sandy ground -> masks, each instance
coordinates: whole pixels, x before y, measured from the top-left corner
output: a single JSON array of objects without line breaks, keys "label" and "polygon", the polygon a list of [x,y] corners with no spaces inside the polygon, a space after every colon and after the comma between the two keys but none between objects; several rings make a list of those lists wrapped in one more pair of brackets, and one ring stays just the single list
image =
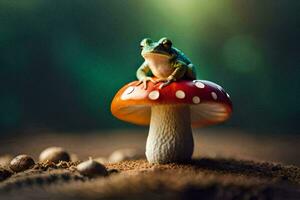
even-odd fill
[{"label": "sandy ground", "polygon": [[[143,157],[139,160],[105,164],[108,169],[113,169],[117,172],[105,177],[90,179],[83,177],[70,166],[64,165],[44,170],[38,168],[22,173],[14,174],[10,177],[0,182],[0,199],[142,199],[197,199],[201,198],[208,199],[300,199],[300,169],[296,166],[300,165],[299,136],[287,135],[283,136],[269,135],[255,135],[233,130],[203,130],[199,133],[196,129],[194,136],[195,140],[195,151],[192,163],[181,164],[155,165],[147,163]],[[91,156],[95,158],[100,157],[107,157],[112,151],[122,148],[135,148],[143,156],[147,134],[147,130],[134,131],[124,130],[114,131],[75,134],[50,133],[28,134],[23,136],[13,135],[0,139],[0,155],[7,154],[15,155],[22,153],[30,154],[37,160],[39,153],[48,146],[61,146],[78,156],[80,160],[84,160]]]},{"label": "sandy ground", "polygon": [[[257,161],[265,161],[278,162],[286,164],[291,164],[300,166],[300,135],[288,135],[256,134],[244,132],[236,130],[232,130],[196,129],[194,133],[195,146],[194,157],[219,157],[254,160]],[[0,138],[0,155],[7,154],[16,155],[22,153],[30,154],[37,159],[40,152],[47,147],[52,146],[61,146],[65,148],[70,152],[77,154],[82,161],[90,156],[94,157],[107,156],[114,150],[122,148],[134,148],[144,154],[147,135],[147,129],[143,130],[123,130],[99,132],[79,133],[67,133],[45,132],[22,135],[10,135],[5,138]]]}]

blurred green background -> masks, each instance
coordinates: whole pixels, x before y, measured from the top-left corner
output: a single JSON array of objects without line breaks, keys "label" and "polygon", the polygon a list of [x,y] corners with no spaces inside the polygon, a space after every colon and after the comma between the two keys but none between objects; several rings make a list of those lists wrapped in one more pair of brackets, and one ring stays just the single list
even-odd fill
[{"label": "blurred green background", "polygon": [[0,132],[7,133],[42,128],[61,131],[72,131],[95,130],[112,128],[137,127],[117,120],[110,113],[110,103],[114,95],[121,86],[128,82],[136,79],[135,74],[136,70],[143,61],[140,55],[139,41],[146,36],[157,40],[164,36],[170,37],[177,48],[181,49],[192,61],[197,68],[198,78],[210,80],[223,86],[231,96],[234,106],[233,117],[219,127],[230,127],[254,131],[258,133],[264,131],[280,133],[299,132],[300,97],[299,26],[299,1],[253,0],[254,1],[196,0],[182,1],[178,0],[150,1],[132,0],[128,1],[114,0],[83,1],[75,0],[28,0],[24,1],[10,0],[0,0],[0,7],[0,121]]}]

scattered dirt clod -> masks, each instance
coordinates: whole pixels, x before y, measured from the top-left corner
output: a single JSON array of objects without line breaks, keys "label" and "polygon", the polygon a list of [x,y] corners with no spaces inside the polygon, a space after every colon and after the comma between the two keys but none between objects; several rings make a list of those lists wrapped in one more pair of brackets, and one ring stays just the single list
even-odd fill
[{"label": "scattered dirt clod", "polygon": [[61,161],[70,161],[70,157],[69,153],[62,148],[60,147],[50,147],[41,152],[41,153],[39,157],[40,162],[50,161],[55,163],[59,163]]},{"label": "scattered dirt clod", "polygon": [[107,170],[106,167],[99,163],[91,159],[87,160],[89,161],[85,161],[77,165],[77,169],[80,173],[81,174],[88,177],[105,176],[109,175]]},{"label": "scattered dirt clod", "polygon": [[143,158],[143,156],[139,154],[137,150],[135,149],[129,148],[125,148],[127,149],[120,149],[113,152],[109,157],[109,162],[114,163],[123,161],[128,160],[137,160]]},{"label": "scattered dirt clod", "polygon": [[23,155],[19,155],[17,156],[13,159],[11,161],[9,166],[13,171],[18,172],[24,171],[33,167],[35,164],[34,160],[29,156],[24,154]]}]

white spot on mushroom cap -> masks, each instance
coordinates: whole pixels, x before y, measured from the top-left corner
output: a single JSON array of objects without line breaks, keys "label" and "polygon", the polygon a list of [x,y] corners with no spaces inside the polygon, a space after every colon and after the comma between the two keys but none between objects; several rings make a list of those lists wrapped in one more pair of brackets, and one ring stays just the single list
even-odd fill
[{"label": "white spot on mushroom cap", "polygon": [[160,94],[158,90],[153,90],[155,91],[151,91],[148,95],[149,99],[153,100],[157,100],[159,98]]},{"label": "white spot on mushroom cap", "polygon": [[124,92],[124,93],[129,94],[133,92],[135,88],[134,86],[131,86],[127,88]]},{"label": "white spot on mushroom cap", "polygon": [[194,96],[192,99],[193,103],[195,104],[199,104],[201,100],[200,99],[198,96]]},{"label": "white spot on mushroom cap", "polygon": [[179,99],[184,99],[185,98],[185,94],[184,91],[180,90],[178,90],[177,92],[176,90],[175,96]]},{"label": "white spot on mushroom cap", "polygon": [[194,83],[197,88],[204,88],[205,86],[202,82],[198,81],[195,81]]},{"label": "white spot on mushroom cap", "polygon": [[216,93],[215,92],[211,92],[211,95],[214,100],[218,100],[216,99],[218,98]]},{"label": "white spot on mushroom cap", "polygon": [[122,100],[126,100],[128,97],[128,95],[132,93],[135,89],[135,87],[133,86],[129,86],[123,93],[121,97]]}]

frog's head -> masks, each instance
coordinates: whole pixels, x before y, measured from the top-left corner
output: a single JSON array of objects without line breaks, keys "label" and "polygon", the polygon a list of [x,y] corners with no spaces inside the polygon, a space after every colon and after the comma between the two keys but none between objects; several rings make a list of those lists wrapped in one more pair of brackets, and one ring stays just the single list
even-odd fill
[{"label": "frog's head", "polygon": [[168,59],[173,57],[175,54],[175,53],[172,47],[172,43],[171,40],[165,37],[163,37],[157,42],[153,42],[150,38],[146,38],[142,40],[140,44],[141,48],[141,54],[145,59],[149,58],[158,57],[156,56],[163,57],[161,56],[168,58]]}]

